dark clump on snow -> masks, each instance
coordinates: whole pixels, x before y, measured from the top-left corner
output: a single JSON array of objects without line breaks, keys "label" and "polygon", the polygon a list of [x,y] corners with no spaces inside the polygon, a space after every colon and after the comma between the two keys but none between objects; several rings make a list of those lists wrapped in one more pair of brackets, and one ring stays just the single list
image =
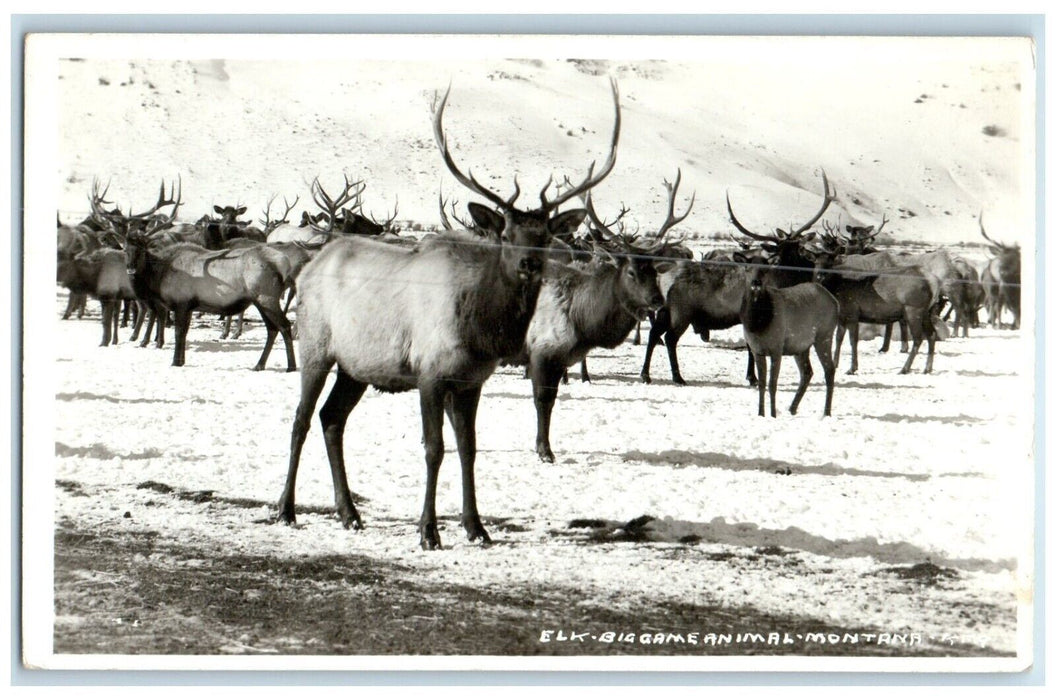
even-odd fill
[{"label": "dark clump on snow", "polygon": [[894,574],[904,580],[912,580],[927,584],[934,584],[943,579],[957,579],[960,575],[953,569],[940,567],[928,561],[910,566],[900,566],[885,568],[882,572]]}]

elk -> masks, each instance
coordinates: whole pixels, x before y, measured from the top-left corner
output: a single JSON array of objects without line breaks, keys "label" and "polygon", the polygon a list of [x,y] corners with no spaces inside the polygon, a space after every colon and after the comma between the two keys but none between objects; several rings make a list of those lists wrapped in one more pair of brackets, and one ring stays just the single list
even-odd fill
[{"label": "elk", "polygon": [[[721,330],[740,324],[740,309],[748,279],[742,265],[763,265],[764,285],[776,287],[790,286],[812,280],[814,263],[804,246],[816,236],[809,230],[823,215],[836,196],[835,190],[830,190],[826,174],[823,170],[823,200],[818,212],[803,225],[788,232],[778,228],[773,235],[758,234],[745,227],[734,215],[728,192],[726,199],[728,215],[735,228],[746,237],[761,244],[761,252],[742,242],[740,251],[730,251],[731,262],[719,260],[686,261],[676,268],[665,294],[665,306],[658,312],[648,340],[641,376],[642,382],[651,383],[650,367],[653,350],[662,338],[667,348],[673,383],[686,385],[678,364],[677,343],[691,324],[697,331]],[[746,379],[753,387],[756,383],[756,366],[750,353],[747,359]]]},{"label": "elk", "polygon": [[537,416],[536,452],[543,462],[553,463],[554,457],[549,436],[552,413],[561,379],[567,367],[584,361],[588,352],[597,347],[614,348],[623,342],[637,323],[646,317],[647,313],[661,307],[664,301],[657,283],[657,272],[667,270],[671,262],[656,263],[654,259],[664,244],[663,237],[670,228],[688,216],[692,202],[682,216],[674,217],[673,210],[677,189],[677,179],[673,189],[669,188],[670,204],[667,218],[661,226],[656,240],[648,247],[635,247],[627,236],[612,232],[596,213],[589,192],[585,198],[585,207],[594,229],[616,248],[616,255],[606,253],[605,260],[585,268],[555,264],[550,265],[527,334],[522,358],[527,362]]},{"label": "elk", "polygon": [[900,374],[908,374],[923,340],[928,340],[928,356],[924,374],[932,371],[937,333],[931,312],[939,296],[941,287],[938,278],[922,268],[907,266],[864,271],[827,258],[819,260],[815,278],[839,301],[839,326],[837,332],[835,359],[838,364],[839,352],[845,332],[849,330],[852,354],[851,366],[847,374],[856,374],[858,369],[858,326],[861,321],[886,324],[905,320],[914,341]]},{"label": "elk", "polygon": [[776,417],[776,394],[782,355],[794,356],[800,372],[800,382],[788,411],[794,416],[813,375],[809,354],[812,346],[823,367],[826,386],[824,416],[830,416],[834,386],[835,367],[832,355],[832,340],[840,308],[835,297],[820,285],[810,282],[783,288],[769,287],[763,283],[769,270],[761,266],[753,271],[742,305],[740,315],[746,341],[755,361],[758,375],[758,416],[765,416],[765,401],[768,381],[766,358],[770,358],[769,388],[771,417]]},{"label": "elk", "polygon": [[437,479],[444,452],[442,428],[446,402],[461,460],[463,503],[461,521],[470,541],[491,542],[477,510],[474,475],[476,452],[475,418],[483,384],[503,359],[522,349],[542,284],[549,239],[576,229],[587,214],[582,208],[556,213],[558,206],[594,187],[608,175],[615,163],[620,127],[619,94],[612,80],[616,119],[608,157],[598,172],[592,165],[578,186],[549,200],[547,194],[552,178],[539,193],[541,207],[527,211],[513,206],[521,190],[515,179],[511,197],[502,198],[459,169],[451,155],[442,120],[450,90],[433,105],[433,133],[445,165],[458,182],[493,205],[469,204],[474,223],[493,235],[487,244],[471,233],[445,233],[410,249],[357,237],[337,240],[326,246],[304,269],[299,278],[299,329],[302,360],[301,397],[293,423],[288,477],[278,506],[278,520],[289,524],[295,521],[294,491],[299,459],[311,415],[331,367],[337,365],[336,381],[319,414],[333,478],[337,511],[344,527],[363,527],[349,491],[343,453],[343,432],[348,416],[370,384],[386,392],[419,390],[426,464],[426,493],[419,529],[422,549],[440,549],[435,503]]},{"label": "elk", "polygon": [[[253,231],[259,231],[260,236],[265,240],[268,234],[282,224],[288,224],[287,216],[300,199],[298,195],[292,204],[284,197],[285,212],[277,218],[271,218],[271,207],[278,195],[273,195],[267,202],[266,208],[263,212],[264,218],[260,220],[261,228]],[[226,339],[230,336],[234,339],[239,339],[243,331],[244,319],[244,311],[239,313],[235,332],[231,334],[231,316],[225,317],[221,339]],[[259,241],[255,238],[243,237],[234,237],[227,240],[219,247],[230,249],[258,245]],[[290,292],[283,312],[287,314],[292,297],[293,280],[307,259],[302,260],[297,256],[299,264],[294,270],[291,259],[291,268],[288,275],[290,282]],[[245,206],[235,211],[245,212]]]},{"label": "elk", "polygon": [[[173,311],[176,336],[173,366],[184,366],[186,357],[186,343],[192,312],[199,309],[222,315],[237,314],[252,304],[258,311],[267,329],[267,337],[261,357],[254,369],[260,370],[264,368],[277,334],[282,334],[286,350],[288,372],[296,369],[289,321],[282,312],[279,299],[286,285],[288,262],[284,256],[261,245],[231,250],[212,251],[191,243],[157,246],[153,238],[165,223],[155,223],[129,229],[129,223],[143,218],[141,214],[120,218],[112,216],[105,217],[115,231],[124,228],[128,266],[133,272],[133,287],[139,297]],[[175,183],[166,197],[164,184],[152,212],[167,206],[173,206],[171,214],[162,219],[171,222],[181,203],[182,186],[178,192]]]},{"label": "elk", "polygon": [[106,247],[87,253],[82,253],[59,264],[59,281],[70,290],[71,298],[76,294],[95,297],[101,302],[103,335],[100,347],[118,343],[118,328],[121,304],[124,300],[135,301],[137,297],[133,290],[127,270],[124,252],[118,249]]},{"label": "elk", "polygon": [[989,250],[993,257],[987,264],[983,274],[985,285],[989,321],[992,327],[1001,327],[1001,317],[1004,308],[1008,308],[1013,315],[1012,329],[1018,329],[1020,325],[1021,281],[1021,250],[1018,244],[1008,244],[996,242],[988,236],[983,225],[983,213],[980,211],[979,222],[981,235],[990,243]]}]

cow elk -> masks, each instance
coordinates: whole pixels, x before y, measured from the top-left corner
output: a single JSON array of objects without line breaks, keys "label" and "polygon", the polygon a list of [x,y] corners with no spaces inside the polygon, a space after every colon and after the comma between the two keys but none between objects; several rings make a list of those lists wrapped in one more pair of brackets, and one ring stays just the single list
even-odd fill
[{"label": "cow elk", "polygon": [[[743,301],[740,315],[746,341],[754,358],[758,375],[758,416],[765,416],[765,399],[768,385],[770,396],[770,416],[776,417],[776,394],[782,356],[794,356],[800,372],[800,382],[789,410],[794,416],[813,375],[809,354],[812,346],[823,367],[826,389],[824,415],[830,417],[834,387],[835,366],[832,355],[832,340],[839,311],[837,300],[818,283],[803,283],[784,288],[769,287],[764,283],[768,270],[758,266],[753,272]],[[766,359],[770,359],[769,382]]]}]

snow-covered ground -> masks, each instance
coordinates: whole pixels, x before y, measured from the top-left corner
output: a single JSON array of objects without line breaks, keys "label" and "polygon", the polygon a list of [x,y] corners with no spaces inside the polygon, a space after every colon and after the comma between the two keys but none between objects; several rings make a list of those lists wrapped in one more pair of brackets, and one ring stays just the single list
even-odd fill
[{"label": "snow-covered ground", "polygon": [[[192,328],[187,368],[171,369],[171,349],[99,348],[99,323],[27,315],[27,406],[34,417],[47,412],[32,391],[55,395],[55,479],[77,484],[55,490],[55,520],[90,529],[123,528],[224,550],[287,557],[354,552],[405,565],[421,580],[501,590],[564,587],[610,607],[698,603],[820,620],[847,628],[921,633],[938,646],[953,638],[992,653],[1012,653],[1028,628],[1016,617],[1032,603],[1033,249],[1034,74],[1029,43],[1012,41],[698,38],[664,40],[680,53],[670,60],[467,59],[439,39],[391,38],[373,61],[333,55],[332,49],[361,38],[319,37],[302,52],[276,51],[265,60],[175,60],[113,49],[102,56],[73,41],[29,129],[56,121],[53,168],[27,182],[27,300],[51,300],[53,210],[66,222],[83,218],[92,177],[112,180],[110,195],[121,208],[150,206],[160,180],[182,175],[185,221],[220,205],[242,202],[256,218],[272,193],[309,200],[307,183],[318,174],[331,189],[344,172],[367,180],[366,207],[379,217],[397,201],[404,224],[436,226],[438,189],[466,204],[436,152],[428,112],[434,91],[453,83],[445,124],[456,161],[498,192],[508,193],[517,172],[527,207],[550,173],[581,177],[590,161],[604,156],[613,115],[605,76],[618,77],[624,118],[617,166],[594,195],[604,217],[625,201],[643,232],[663,220],[663,181],[681,167],[684,201],[696,190],[694,213],[673,232],[703,242],[734,233],[724,206],[727,190],[741,221],[765,233],[816,212],[822,167],[839,193],[825,220],[876,225],[886,214],[888,243],[953,244],[978,263],[984,256],[977,215],[983,209],[991,236],[1024,246],[1023,331],[983,330],[939,344],[934,375],[897,375],[903,356],[876,354],[877,341],[863,344],[859,375],[838,374],[832,418],[821,419],[820,371],[796,416],[786,414],[798,375],[793,363],[784,363],[777,420],[756,418],[756,394],[744,385],[740,330],[714,334],[710,345],[687,333],[679,347],[686,388],[670,384],[664,351],[655,354],[650,387],[638,382],[643,349],[629,344],[590,355],[591,385],[573,381],[560,392],[551,435],[557,463],[541,465],[533,452],[535,416],[528,383],[517,368],[503,368],[485,385],[478,427],[477,497],[497,546],[468,546],[454,520],[441,532],[446,550],[423,555],[416,545],[424,475],[416,394],[367,394],[350,419],[346,444],[351,489],[363,497],[364,532],[347,532],[321,510],[332,505],[332,488],[318,427],[309,435],[298,482],[299,528],[264,525],[282,488],[300,376],[287,373],[278,347],[266,372],[251,373],[264,335],[258,323],[240,341],[219,341],[216,326]],[[458,516],[461,496],[452,434],[436,504],[441,515]],[[257,509],[219,507],[136,487],[148,483],[261,502]],[[565,39],[561,56],[616,55],[597,39]],[[907,568],[930,562],[941,575],[904,579]],[[510,41],[496,55],[534,56],[531,47]],[[640,528],[619,528],[642,515],[653,517]],[[41,100],[31,74],[26,102]],[[601,528],[572,527],[579,520],[604,521]]]},{"label": "snow-covered ground", "polygon": [[[878,341],[865,344],[858,376],[838,375],[832,418],[821,418],[822,389],[815,380],[797,417],[786,414],[798,374],[790,367],[782,373],[777,420],[756,417],[756,393],[742,382],[744,353],[733,349],[740,332],[717,333],[709,345],[687,334],[680,348],[687,388],[667,382],[666,358],[658,358],[652,386],[638,383],[643,348],[629,344],[590,355],[593,383],[572,380],[560,393],[552,431],[557,463],[541,465],[534,452],[534,413],[529,383],[517,368],[501,368],[484,388],[478,427],[477,498],[498,545],[486,549],[467,543],[455,520],[443,530],[444,552],[420,553],[415,525],[422,499],[424,471],[416,393],[385,395],[370,391],[353,414],[345,437],[351,488],[363,498],[364,531],[346,531],[328,514],[302,514],[297,529],[266,524],[285,479],[289,429],[299,394],[298,373],[286,373],[279,351],[262,374],[251,371],[264,334],[258,322],[239,341],[218,341],[216,324],[192,329],[187,367],[170,368],[171,350],[140,349],[127,341],[112,348],[97,348],[100,325],[86,320],[58,322],[57,479],[75,483],[87,496],[57,489],[57,516],[86,529],[114,527],[155,531],[164,539],[235,552],[295,558],[326,554],[362,554],[407,565],[424,580],[509,590],[546,586],[581,589],[586,601],[621,608],[668,603],[716,604],[821,620],[846,627],[952,638],[1003,653],[1016,649],[1017,602],[1029,602],[1029,506],[1032,374],[1022,361],[1025,337],[1019,332],[979,329],[970,338],[941,342],[933,375],[898,375],[901,354],[877,355]],[[308,435],[298,485],[298,504],[324,510],[332,505],[332,487],[318,426]],[[437,505],[442,517],[460,512],[459,469],[450,428]],[[257,499],[256,510],[215,508],[136,487],[153,481],[180,491],[213,491],[221,499]],[[900,578],[893,569],[928,563],[954,573],[927,583]],[[650,515],[638,542],[620,541],[619,524]],[[592,531],[569,526],[581,519],[607,521],[608,529]]]}]

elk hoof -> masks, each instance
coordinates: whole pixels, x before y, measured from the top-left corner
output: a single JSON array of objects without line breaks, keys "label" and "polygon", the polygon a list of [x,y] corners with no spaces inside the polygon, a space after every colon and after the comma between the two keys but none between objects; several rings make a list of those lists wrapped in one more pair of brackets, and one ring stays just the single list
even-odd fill
[{"label": "elk hoof", "polygon": [[348,510],[340,508],[338,510],[338,514],[344,529],[361,530],[363,529],[363,524],[357,511],[352,507]]},{"label": "elk hoof", "polygon": [[678,386],[686,386],[686,381],[680,376],[678,376],[673,378],[673,383]]},{"label": "elk hoof", "polygon": [[537,446],[537,453],[541,461],[545,463],[554,463],[555,459],[554,455],[550,448],[546,446]]},{"label": "elk hoof", "polygon": [[260,364],[256,364],[252,369],[252,371],[261,371],[265,369],[264,365]]},{"label": "elk hoof", "polygon": [[287,508],[287,507],[280,505],[279,509],[276,516],[276,522],[291,526],[296,524],[296,518],[294,510],[292,507]]},{"label": "elk hoof", "polygon": [[297,371],[297,367],[295,366],[291,366],[287,368],[286,372],[288,373],[295,372]]},{"label": "elk hoof", "polygon": [[473,518],[462,518],[462,524],[467,534],[467,539],[471,542],[475,541],[479,539],[482,545],[486,545],[491,544],[491,539],[481,522],[479,516],[474,516]]},{"label": "elk hoof", "polygon": [[646,374],[642,374],[641,377],[641,381],[646,384],[651,384],[651,379],[650,375]]},{"label": "elk hoof", "polygon": [[853,369],[853,368],[847,371],[847,375],[856,375],[857,373],[857,369]]},{"label": "elk hoof", "polygon": [[427,524],[421,526],[421,538],[420,545],[423,550],[428,551],[443,549],[438,532],[436,522]]}]

